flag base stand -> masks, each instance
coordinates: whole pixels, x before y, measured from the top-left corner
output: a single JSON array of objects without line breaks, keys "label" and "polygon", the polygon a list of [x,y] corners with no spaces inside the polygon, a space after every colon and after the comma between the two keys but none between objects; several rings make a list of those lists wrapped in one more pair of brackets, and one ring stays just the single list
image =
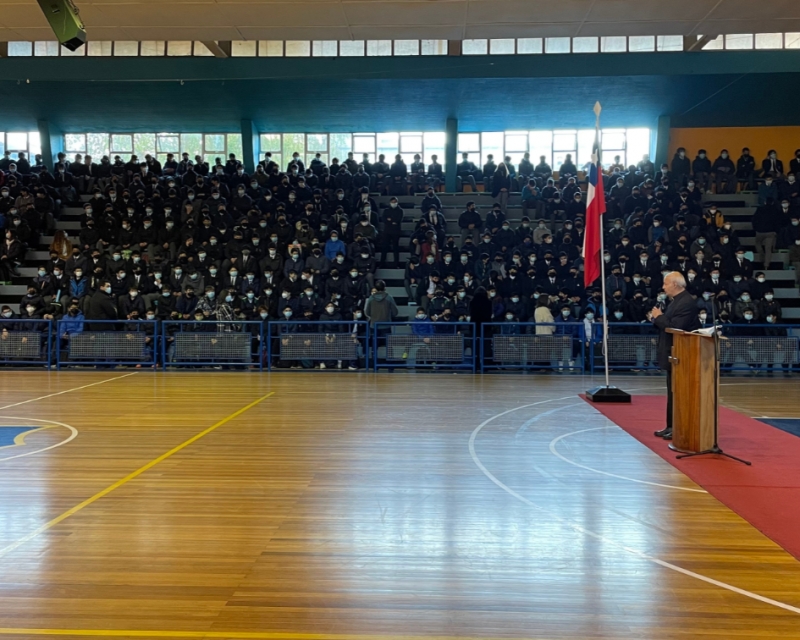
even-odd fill
[{"label": "flag base stand", "polygon": [[586,398],[595,403],[631,403],[631,395],[628,393],[614,386],[600,386],[586,392]]}]

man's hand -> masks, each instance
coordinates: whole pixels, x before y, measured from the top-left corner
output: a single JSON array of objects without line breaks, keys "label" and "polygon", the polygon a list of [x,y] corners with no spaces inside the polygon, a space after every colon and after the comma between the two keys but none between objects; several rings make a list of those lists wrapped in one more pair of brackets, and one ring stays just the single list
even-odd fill
[{"label": "man's hand", "polygon": [[654,307],[650,312],[650,316],[651,320],[653,320],[657,318],[662,315],[663,315],[663,313],[658,307]]}]

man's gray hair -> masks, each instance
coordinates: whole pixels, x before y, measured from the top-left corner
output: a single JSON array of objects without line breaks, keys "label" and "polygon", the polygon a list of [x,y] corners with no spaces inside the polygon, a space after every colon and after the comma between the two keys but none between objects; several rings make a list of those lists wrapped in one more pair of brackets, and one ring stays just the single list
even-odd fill
[{"label": "man's gray hair", "polygon": [[687,284],[685,278],[681,273],[677,271],[673,271],[668,274],[665,278],[669,278],[676,286],[682,289],[686,289]]}]

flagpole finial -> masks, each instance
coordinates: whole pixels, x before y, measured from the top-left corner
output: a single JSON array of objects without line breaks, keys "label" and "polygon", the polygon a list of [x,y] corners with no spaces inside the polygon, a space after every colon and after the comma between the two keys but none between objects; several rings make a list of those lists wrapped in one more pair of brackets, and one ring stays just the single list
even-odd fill
[{"label": "flagpole finial", "polygon": [[599,118],[602,110],[602,107],[599,101],[597,101],[594,106],[593,111],[597,118]]}]

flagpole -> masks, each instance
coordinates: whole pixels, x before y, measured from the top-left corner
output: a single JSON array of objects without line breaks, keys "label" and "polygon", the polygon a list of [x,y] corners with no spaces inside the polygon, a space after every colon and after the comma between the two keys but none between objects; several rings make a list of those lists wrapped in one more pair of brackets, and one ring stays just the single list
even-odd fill
[{"label": "flagpole", "polygon": [[[606,284],[604,250],[604,220],[605,210],[599,216],[600,276],[601,282],[602,299],[601,303],[603,330],[603,339],[602,346],[604,358],[605,380],[605,386],[592,389],[586,392],[586,397],[592,402],[615,403],[631,403],[631,396],[623,390],[610,386],[608,343],[608,307],[606,299]],[[595,146],[597,150],[597,184],[594,189],[605,189],[601,168],[600,121],[601,105],[598,100],[593,107],[596,118],[596,133]]]},{"label": "flagpole", "polygon": [[[606,387],[610,386],[608,351],[607,345],[608,341],[608,309],[606,293],[606,283],[604,249],[604,219],[605,211],[600,216],[600,229],[599,233],[600,247],[600,253],[602,304],[603,341],[602,346],[604,357],[605,381]],[[598,100],[595,105],[594,110],[596,117],[596,144],[598,156],[598,188],[605,189],[602,170],[602,149],[600,145],[600,115],[602,108]]]}]

